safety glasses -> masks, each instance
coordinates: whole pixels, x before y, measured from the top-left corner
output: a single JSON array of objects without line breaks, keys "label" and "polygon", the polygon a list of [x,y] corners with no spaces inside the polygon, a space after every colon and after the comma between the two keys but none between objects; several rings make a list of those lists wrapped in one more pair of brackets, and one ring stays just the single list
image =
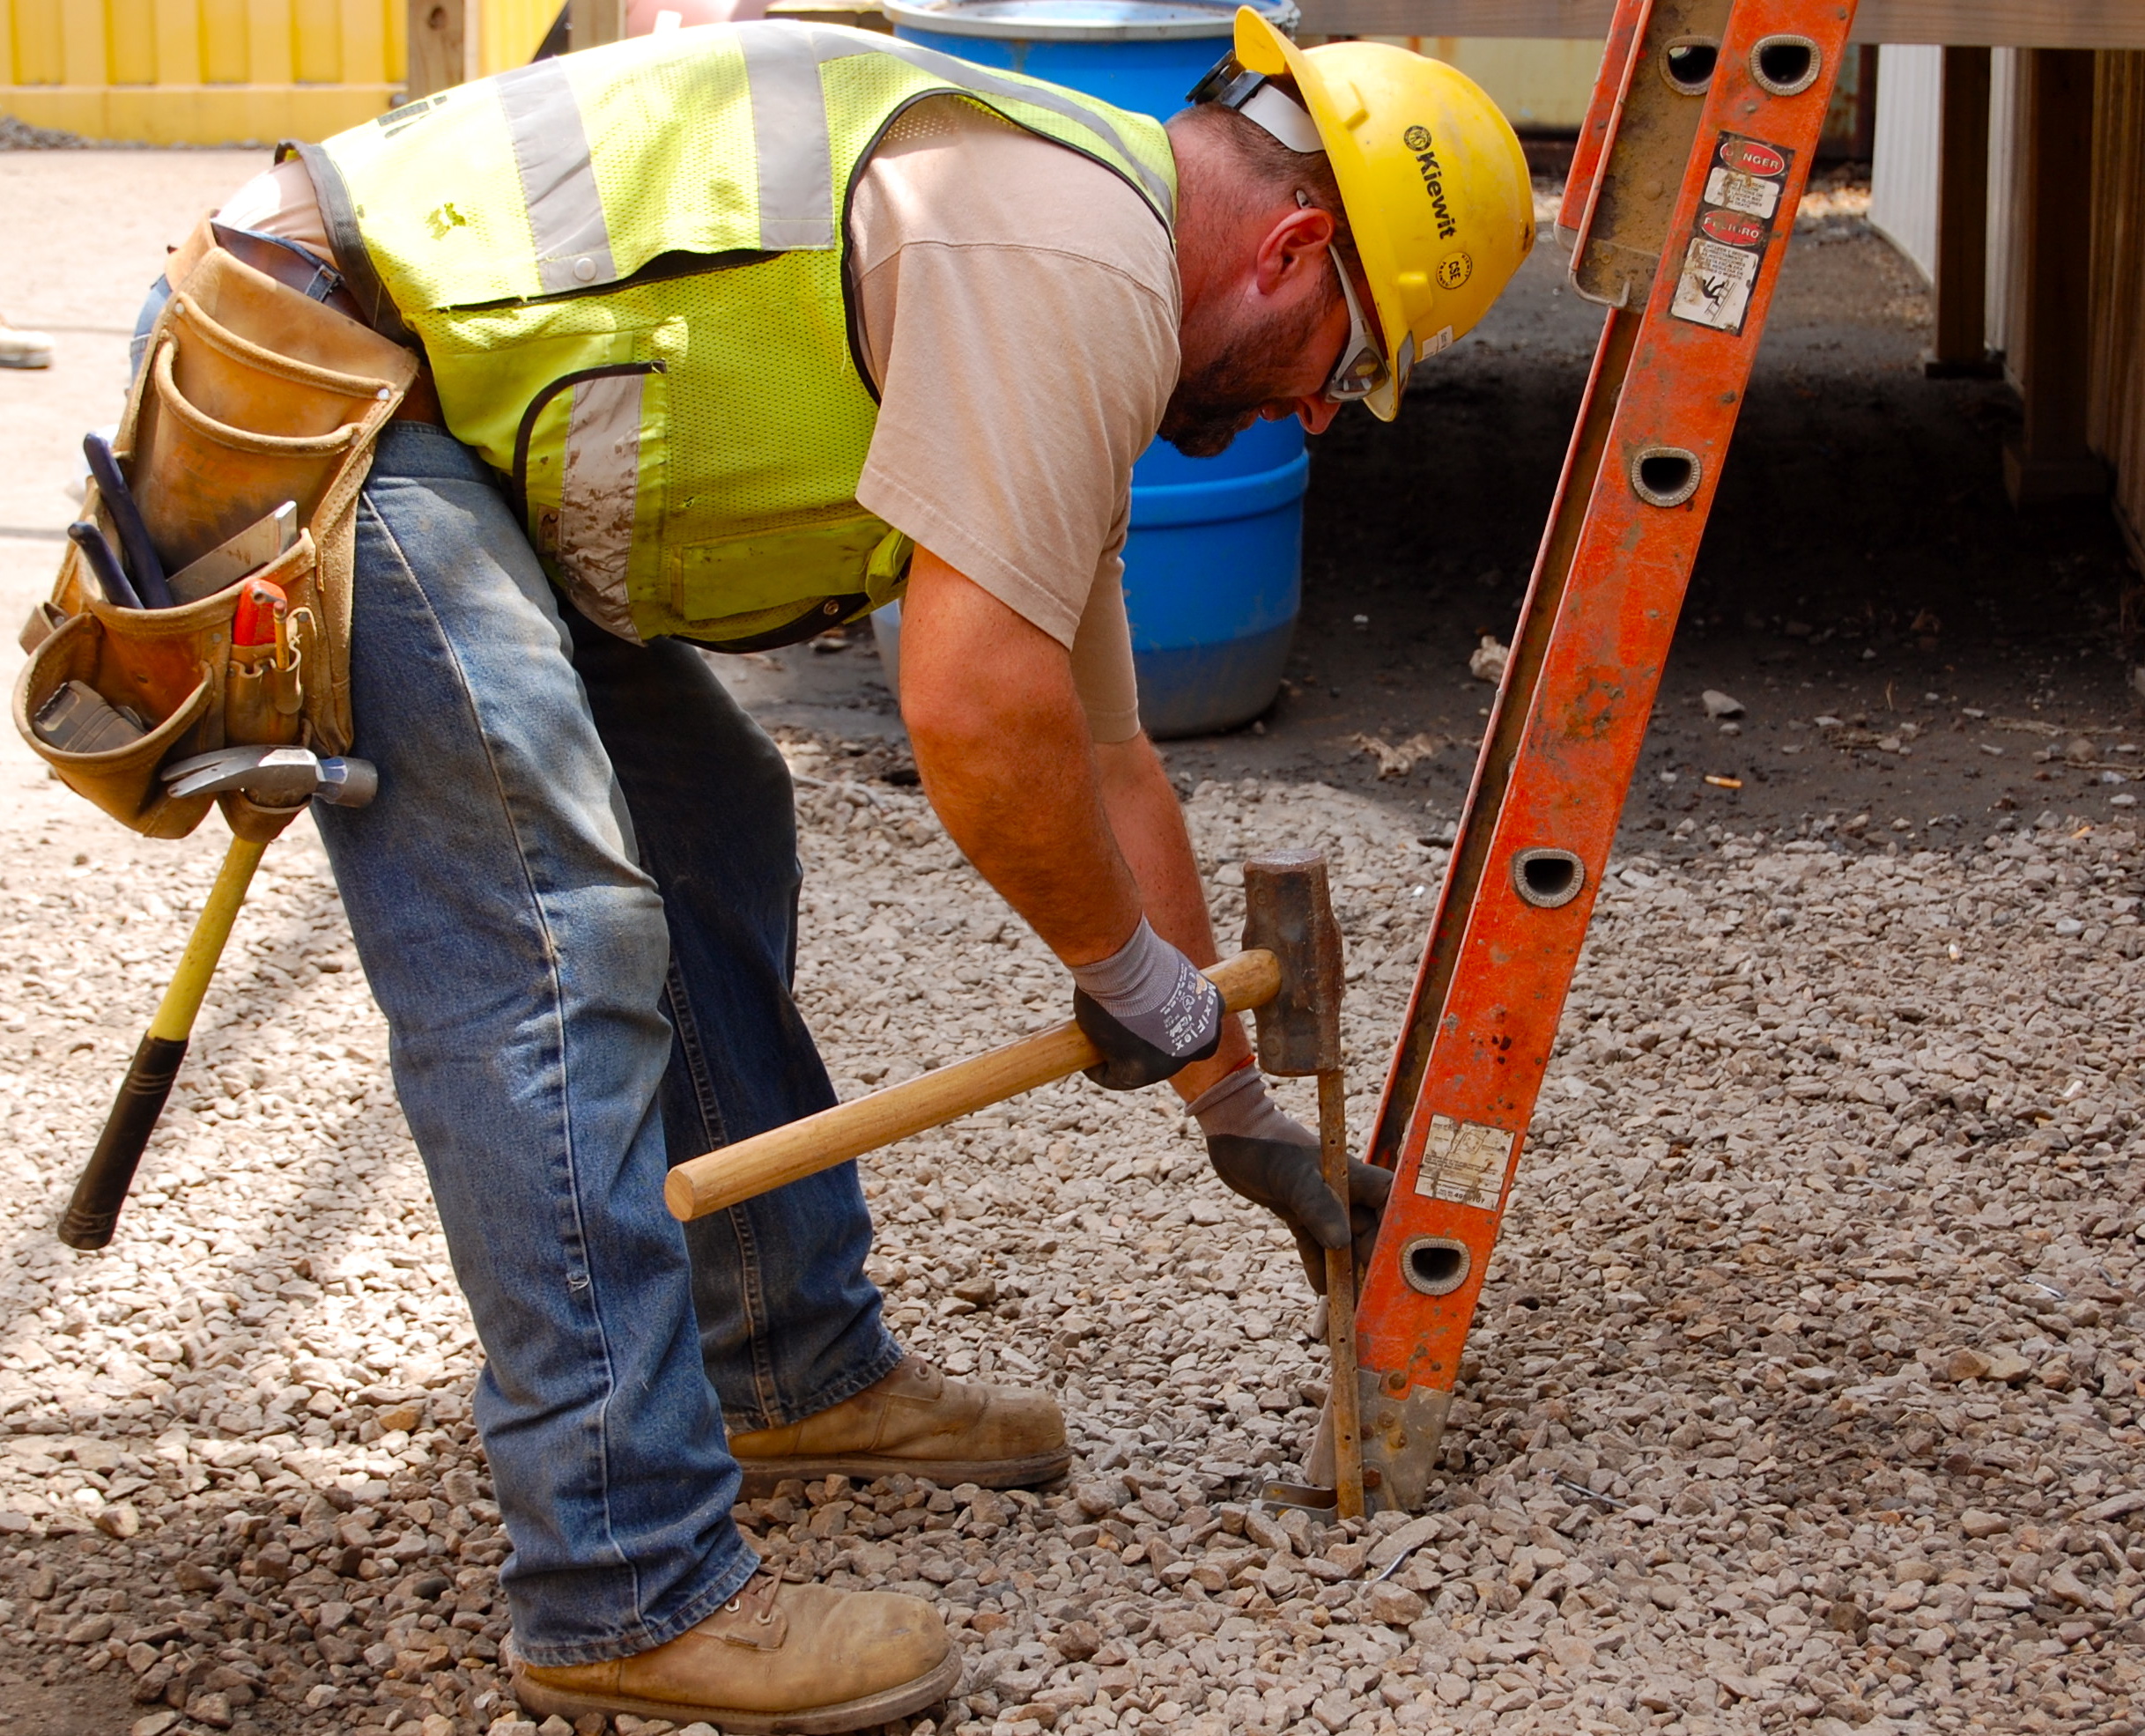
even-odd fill
[{"label": "safety glasses", "polygon": [[[1366,321],[1350,275],[1337,246],[1329,246],[1328,252],[1350,318],[1350,331],[1337,363],[1322,392],[1326,401],[1340,403],[1361,400],[1378,389],[1388,377],[1387,365]],[[1299,190],[1296,196],[1299,207],[1314,208],[1309,197]]]},{"label": "safety glasses", "polygon": [[1247,70],[1236,58],[1232,52],[1224,54],[1186,94],[1185,102],[1192,107],[1213,101],[1225,107],[1237,108],[1265,82],[1265,75]]}]

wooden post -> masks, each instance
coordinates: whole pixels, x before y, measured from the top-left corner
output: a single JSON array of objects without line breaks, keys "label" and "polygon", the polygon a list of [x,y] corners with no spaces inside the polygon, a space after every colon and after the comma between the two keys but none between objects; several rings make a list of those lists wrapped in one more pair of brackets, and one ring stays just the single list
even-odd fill
[{"label": "wooden post", "polygon": [[408,69],[405,88],[405,101],[417,100],[473,78],[477,73],[477,8],[475,0],[410,0],[408,20]]},{"label": "wooden post", "polygon": [[624,40],[625,35],[625,0],[569,0],[569,48],[576,51]]},{"label": "wooden post", "polygon": [[2019,149],[2023,158],[2018,228],[2023,262],[2021,305],[2015,319],[2024,352],[2018,359],[2025,414],[2021,437],[2004,452],[2006,487],[2016,506],[2105,494],[2108,473],[2088,447],[2090,284],[2095,55],[2085,49],[2029,49],[2021,55]]},{"label": "wooden post", "polygon": [[2002,366],[1989,357],[1986,344],[1986,270],[1991,57],[1987,47],[1953,47],[1943,48],[1941,106],[1937,232],[1933,290],[1934,347],[1924,358],[1925,374],[1931,379],[2000,377]]}]

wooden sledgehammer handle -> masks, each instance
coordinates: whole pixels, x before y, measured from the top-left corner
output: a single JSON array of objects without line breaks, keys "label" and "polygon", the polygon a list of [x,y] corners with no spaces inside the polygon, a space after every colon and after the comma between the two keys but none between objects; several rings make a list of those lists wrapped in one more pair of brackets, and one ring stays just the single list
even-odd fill
[{"label": "wooden sledgehammer handle", "polygon": [[[1057,1027],[682,1163],[670,1170],[664,1188],[665,1205],[679,1221],[691,1221],[1095,1065],[1104,1057],[1069,1020]],[[1280,992],[1280,964],[1271,952],[1251,949],[1207,970],[1231,1013],[1261,1006]]]}]

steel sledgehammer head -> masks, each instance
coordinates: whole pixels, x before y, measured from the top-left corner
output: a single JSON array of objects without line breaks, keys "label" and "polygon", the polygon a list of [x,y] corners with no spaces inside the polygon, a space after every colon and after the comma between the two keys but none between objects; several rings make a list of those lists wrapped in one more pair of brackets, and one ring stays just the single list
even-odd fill
[{"label": "steel sledgehammer head", "polygon": [[1278,853],[1248,861],[1243,866],[1246,902],[1245,945],[1272,951],[1281,963],[1281,991],[1272,1001],[1254,1009],[1258,1060],[1265,1073],[1284,1076],[1308,1075],[1342,1066],[1340,1014],[1344,982],[1342,942],[1330,905],[1326,860],[1319,852]]}]

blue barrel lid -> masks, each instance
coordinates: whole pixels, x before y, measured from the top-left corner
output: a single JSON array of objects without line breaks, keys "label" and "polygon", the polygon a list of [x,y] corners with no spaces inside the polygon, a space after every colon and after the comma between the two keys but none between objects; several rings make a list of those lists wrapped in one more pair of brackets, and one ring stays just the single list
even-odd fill
[{"label": "blue barrel lid", "polygon": [[[1075,41],[1133,41],[1230,37],[1237,7],[1231,0],[882,0],[884,11],[898,26],[951,35],[1008,40]],[[1257,8],[1278,27],[1292,36],[1301,17],[1292,0],[1280,0]]]}]

